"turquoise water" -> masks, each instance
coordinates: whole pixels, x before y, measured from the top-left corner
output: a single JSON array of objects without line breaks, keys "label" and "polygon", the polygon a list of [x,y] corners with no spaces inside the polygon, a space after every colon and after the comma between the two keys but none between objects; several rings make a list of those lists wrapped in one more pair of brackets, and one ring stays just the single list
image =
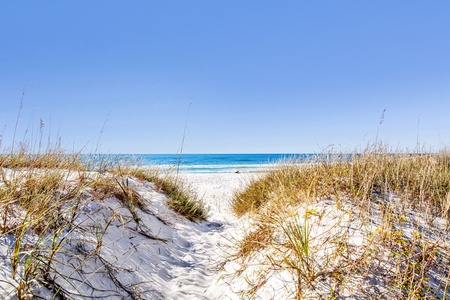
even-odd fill
[{"label": "turquoise water", "polygon": [[227,173],[239,171],[240,172],[252,172],[263,171],[277,163],[281,160],[292,159],[299,159],[308,157],[308,155],[290,154],[184,154],[180,155],[138,155],[142,159],[142,163],[148,165],[168,165],[177,166],[180,161],[179,168],[180,172],[197,173]]},{"label": "turquoise water", "polygon": [[135,161],[138,164],[144,166],[154,166],[166,168],[179,168],[179,172],[190,173],[230,173],[238,171],[243,173],[264,171],[280,161],[294,159],[298,161],[303,161],[312,157],[312,154],[180,154],[129,154],[127,155],[102,155],[102,157],[117,160]]}]

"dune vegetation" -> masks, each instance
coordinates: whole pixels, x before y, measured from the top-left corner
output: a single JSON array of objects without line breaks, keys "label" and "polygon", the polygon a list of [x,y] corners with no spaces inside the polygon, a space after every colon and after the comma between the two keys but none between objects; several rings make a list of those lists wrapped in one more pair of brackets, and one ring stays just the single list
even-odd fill
[{"label": "dune vegetation", "polygon": [[287,298],[304,299],[412,299],[450,299],[450,153],[446,151],[412,154],[408,152],[393,151],[382,145],[376,145],[352,156],[332,153],[318,156],[307,163],[290,162],[281,164],[279,168],[252,182],[243,190],[235,193],[232,203],[234,213],[252,224],[243,239],[238,242],[227,262],[237,264],[236,271],[232,275],[236,282],[243,282],[238,291],[242,298],[263,299],[269,289],[273,295],[285,294]]},{"label": "dune vegetation", "polygon": [[[235,192],[231,205],[238,222],[244,225],[244,234],[233,241],[224,259],[222,276],[236,299],[449,299],[450,293],[450,153],[446,151],[413,153],[391,150],[382,144],[353,154],[331,153],[319,155],[307,162],[288,161],[249,182],[244,189]],[[207,210],[202,200],[178,175],[122,162],[88,160],[80,154],[68,154],[57,148],[39,155],[23,151],[0,155],[0,250],[4,267],[0,272],[1,298],[16,297],[23,300],[30,297],[72,299],[112,297],[136,299],[159,297],[148,282],[132,269],[140,265],[121,256],[124,250],[132,252],[137,241],[154,243],[151,249],[136,253],[136,257],[148,257],[147,263],[161,255],[161,245],[176,245],[176,241],[185,241],[168,229],[177,217],[194,222],[207,220]],[[163,194],[164,205],[152,201],[158,197]],[[108,289],[102,290],[105,278],[110,278]],[[120,262],[127,268],[115,266],[114,261]],[[129,283],[127,275],[134,278],[133,284]],[[161,207],[166,205],[173,216]]]},{"label": "dune vegetation", "polygon": [[[27,299],[32,296],[44,298],[48,297],[77,298],[90,298],[80,292],[83,284],[92,290],[92,285],[87,278],[82,280],[83,266],[94,255],[97,264],[103,245],[105,235],[109,227],[118,222],[123,227],[131,222],[135,232],[149,239],[164,243],[166,239],[144,226],[143,213],[155,217],[158,222],[166,224],[162,217],[152,211],[152,204],[147,201],[136,187],[138,182],[141,186],[147,181],[151,188],[165,195],[169,207],[178,214],[194,222],[206,220],[207,211],[201,200],[180,178],[172,174],[166,174],[151,168],[142,168],[116,163],[106,164],[100,161],[87,161],[79,154],[67,154],[58,148],[41,154],[35,154],[23,151],[0,155],[0,252],[5,265],[0,273],[0,298],[8,298]],[[104,214],[102,222],[93,222],[94,218],[90,216],[88,207],[99,201],[105,201],[110,198],[116,199],[127,212],[119,215],[116,211]],[[72,262],[62,262],[62,252],[68,258],[76,252],[89,253],[85,259],[78,259],[77,266]],[[111,265],[105,262],[94,272],[100,272],[100,268],[110,270],[109,275],[113,277],[114,271]],[[44,287],[52,296],[37,296],[36,291]],[[111,289],[112,293],[100,295],[121,295],[127,291],[124,287],[122,292]],[[80,236],[88,236],[88,230],[94,232],[88,243],[86,238],[80,240]],[[73,268],[71,272],[67,273],[67,267]],[[111,277],[113,281],[118,279]]]}]

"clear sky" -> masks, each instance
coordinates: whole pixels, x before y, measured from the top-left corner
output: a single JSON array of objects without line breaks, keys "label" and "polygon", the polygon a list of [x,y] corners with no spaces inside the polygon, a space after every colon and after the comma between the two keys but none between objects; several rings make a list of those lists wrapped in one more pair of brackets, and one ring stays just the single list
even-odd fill
[{"label": "clear sky", "polygon": [[[164,1],[137,0],[133,1],[18,1],[0,1],[0,131],[3,151],[12,142],[21,99],[24,93],[15,140],[37,144],[42,119],[44,140],[61,138],[62,146],[69,150],[93,151],[99,142],[99,151],[109,153],[174,153],[179,152],[186,129],[183,153],[291,153],[319,152],[329,146],[346,150],[364,146],[377,138],[395,146],[415,148],[418,138],[422,145],[437,148],[450,145],[450,1],[362,1],[358,0],[300,1],[200,1],[196,0]],[[385,108],[384,121],[380,125],[381,115]]]}]

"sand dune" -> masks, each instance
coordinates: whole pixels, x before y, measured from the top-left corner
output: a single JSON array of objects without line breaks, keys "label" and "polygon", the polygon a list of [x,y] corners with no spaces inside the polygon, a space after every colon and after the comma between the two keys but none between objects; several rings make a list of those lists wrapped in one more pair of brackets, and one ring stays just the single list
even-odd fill
[{"label": "sand dune", "polygon": [[[234,190],[242,186],[248,176],[240,174],[186,174],[186,180],[194,187],[203,198],[210,210],[209,221],[194,223],[180,216],[168,208],[166,197],[151,183],[128,179],[129,184],[147,201],[147,209],[137,211],[139,221],[135,220],[129,210],[123,206],[119,200],[113,197],[101,200],[91,198],[84,200],[82,212],[74,222],[77,228],[64,235],[64,247],[56,255],[48,280],[52,281],[51,288],[37,284],[33,291],[36,296],[51,300],[55,293],[54,287],[58,287],[66,297],[75,299],[92,298],[128,299],[236,299],[225,282],[220,280],[219,264],[224,259],[222,249],[239,230],[237,220],[230,214],[229,201]],[[16,298],[15,288],[20,283],[17,276],[13,280],[11,263],[9,259],[13,246],[12,235],[3,235],[0,245],[1,256],[0,263],[0,295],[4,298]],[[36,242],[36,237],[31,234],[25,240],[31,245]],[[106,223],[108,228],[103,232],[99,233]],[[97,247],[100,240],[102,247]]]}]

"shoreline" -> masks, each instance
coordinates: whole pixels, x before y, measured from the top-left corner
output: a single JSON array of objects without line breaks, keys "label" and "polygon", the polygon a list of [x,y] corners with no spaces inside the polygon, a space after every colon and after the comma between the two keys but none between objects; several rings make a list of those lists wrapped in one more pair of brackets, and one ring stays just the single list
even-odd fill
[{"label": "shoreline", "polygon": [[191,166],[181,165],[178,169],[176,165],[147,165],[139,166],[140,168],[149,169],[153,168],[162,172],[169,172],[177,173],[185,175],[194,174],[204,174],[208,175],[221,174],[257,174],[270,172],[270,171],[275,169],[279,164],[262,164],[260,165],[189,165]]}]

